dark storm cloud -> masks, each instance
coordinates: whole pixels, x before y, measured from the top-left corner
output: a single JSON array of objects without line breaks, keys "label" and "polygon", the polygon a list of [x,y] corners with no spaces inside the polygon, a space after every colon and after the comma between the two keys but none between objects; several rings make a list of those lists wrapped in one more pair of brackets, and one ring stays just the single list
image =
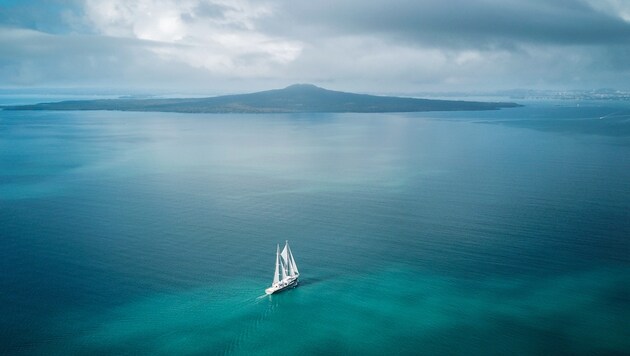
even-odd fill
[{"label": "dark storm cloud", "polygon": [[298,32],[308,30],[308,36],[325,36],[379,34],[410,42],[440,47],[482,47],[509,46],[518,43],[569,45],[582,44],[627,44],[630,39],[630,24],[619,17],[598,11],[586,3],[576,0],[563,0],[549,1],[531,0],[527,1],[499,0],[472,1],[468,0],[425,0],[421,1],[405,0],[394,0],[385,2],[320,0],[316,2],[286,2],[282,9],[283,20],[265,24],[276,31],[287,32],[287,23],[291,31],[296,26]]}]

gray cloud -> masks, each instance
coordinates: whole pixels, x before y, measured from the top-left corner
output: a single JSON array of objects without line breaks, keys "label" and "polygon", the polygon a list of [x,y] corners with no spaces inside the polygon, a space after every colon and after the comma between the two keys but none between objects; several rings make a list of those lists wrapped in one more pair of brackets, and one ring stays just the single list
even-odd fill
[{"label": "gray cloud", "polygon": [[380,34],[432,46],[473,47],[491,47],[523,43],[562,44],[594,44],[627,43],[630,39],[630,24],[619,17],[599,11],[584,2],[569,0],[546,1],[538,0],[521,1],[517,0],[484,0],[478,1],[456,0],[447,1],[435,0],[395,0],[384,2],[345,1],[323,0],[316,2],[301,2],[292,6],[289,1],[283,5],[283,20],[266,23],[273,30],[282,32],[284,24],[291,23],[291,19],[300,19],[299,27],[310,27],[312,36],[316,32],[325,36],[333,36],[342,33],[355,35],[369,33],[376,35]]},{"label": "gray cloud", "polygon": [[228,89],[233,86],[228,78],[197,70],[187,65],[161,58],[152,51],[165,48],[171,50],[180,49],[185,46],[136,39],[89,35],[53,35],[31,30],[0,28],[0,75],[5,83],[21,86],[32,86],[93,87],[141,89],[149,87],[169,89],[175,89],[188,86],[193,89],[203,89],[208,81],[215,82],[219,81],[228,84]]},{"label": "gray cloud", "polygon": [[[393,91],[397,84],[387,83],[392,74],[406,91],[418,86],[428,90],[439,87],[455,90],[459,87],[476,89],[518,87],[572,87],[583,88],[598,86],[628,87],[630,76],[626,54],[630,51],[630,2],[625,6],[626,13],[615,7],[606,6],[607,1],[545,0],[520,1],[516,0],[445,1],[433,0],[394,0],[386,2],[343,1],[323,0],[316,3],[283,1],[279,6],[281,10],[274,19],[264,19],[263,28],[273,33],[287,33],[310,43],[322,62],[328,62],[327,68],[346,67],[337,74],[341,77],[370,61],[376,62],[360,76],[356,72],[355,82],[370,77]],[[337,52],[330,49],[330,43],[340,42]],[[378,81],[376,73],[385,74]]]}]

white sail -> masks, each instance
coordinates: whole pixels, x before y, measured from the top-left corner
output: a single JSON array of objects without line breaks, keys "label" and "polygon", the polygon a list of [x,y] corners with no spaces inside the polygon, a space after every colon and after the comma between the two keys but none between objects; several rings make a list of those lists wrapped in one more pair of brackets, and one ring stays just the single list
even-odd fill
[{"label": "white sail", "polygon": [[284,279],[288,274],[289,276],[289,265],[288,256],[287,245],[285,245],[280,255],[281,255],[282,269],[282,278]]},{"label": "white sail", "polygon": [[279,246],[278,244],[277,249],[276,260],[274,276],[273,280],[273,284],[277,284],[279,281],[279,263],[280,265],[279,257],[280,259],[279,252]]},{"label": "white sail", "polygon": [[288,242],[287,245],[289,259],[289,263],[291,271],[291,276],[295,276],[300,274],[299,273],[296,262],[290,249],[288,246]]},{"label": "white sail", "polygon": [[288,261],[288,249],[287,251],[288,242],[287,242],[284,247],[281,253],[281,256],[285,262]]}]

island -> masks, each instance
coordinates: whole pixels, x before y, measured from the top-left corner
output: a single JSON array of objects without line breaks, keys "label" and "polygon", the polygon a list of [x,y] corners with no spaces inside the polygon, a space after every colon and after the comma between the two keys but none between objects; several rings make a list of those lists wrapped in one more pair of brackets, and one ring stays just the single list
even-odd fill
[{"label": "island", "polygon": [[493,110],[521,106],[515,103],[505,102],[485,102],[446,100],[440,100],[360,94],[329,90],[310,84],[295,84],[285,88],[252,93],[201,98],[151,99],[131,99],[127,98],[66,101],[28,105],[8,106],[3,107],[4,110],[55,110],[60,111],[83,110],[102,110],[160,112],[197,113],[311,113],[317,112],[326,113],[375,113],[398,112],[450,111]]}]

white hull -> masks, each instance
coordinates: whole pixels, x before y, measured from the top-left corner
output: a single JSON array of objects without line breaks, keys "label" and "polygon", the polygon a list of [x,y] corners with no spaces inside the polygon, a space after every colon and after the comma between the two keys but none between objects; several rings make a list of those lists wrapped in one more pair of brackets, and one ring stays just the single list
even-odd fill
[{"label": "white hull", "polygon": [[273,285],[265,290],[265,293],[269,295],[283,291],[291,288],[295,288],[298,284],[298,278],[297,276],[295,277],[288,277],[284,280],[279,281],[278,283]]}]

